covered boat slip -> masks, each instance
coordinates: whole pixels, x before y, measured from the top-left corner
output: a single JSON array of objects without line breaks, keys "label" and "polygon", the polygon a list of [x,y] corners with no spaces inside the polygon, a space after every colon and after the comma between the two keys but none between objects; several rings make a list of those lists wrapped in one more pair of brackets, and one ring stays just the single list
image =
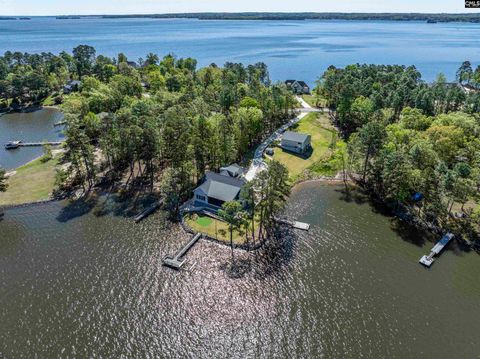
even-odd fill
[{"label": "covered boat slip", "polygon": [[451,233],[447,233],[439,240],[431,250],[429,255],[428,256],[426,255],[422,256],[419,262],[424,265],[428,267],[430,267],[433,263],[435,259],[434,257],[440,254],[440,253],[444,248],[454,237],[455,236]]}]

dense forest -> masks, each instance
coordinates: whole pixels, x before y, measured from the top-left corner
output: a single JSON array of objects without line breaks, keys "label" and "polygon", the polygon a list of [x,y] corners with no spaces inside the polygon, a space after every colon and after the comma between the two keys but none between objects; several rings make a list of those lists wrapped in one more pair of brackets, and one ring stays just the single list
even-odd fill
[{"label": "dense forest", "polygon": [[105,18],[189,18],[203,20],[371,20],[394,21],[417,21],[440,22],[471,22],[475,23],[480,22],[480,14],[448,14],[440,13],[436,14],[416,13],[333,13],[329,12],[319,13],[306,12],[298,13],[266,12],[250,12],[236,13],[213,12],[209,13],[181,13],[161,14],[139,15],[102,15]]},{"label": "dense forest", "polygon": [[[48,103],[60,105],[65,117],[66,140],[57,176],[58,189],[62,191],[80,188],[87,193],[99,182],[121,185],[123,191],[154,190],[164,198],[166,205],[174,214],[207,170],[218,170],[221,166],[236,162],[248,163],[253,147],[292,117],[296,101],[292,93],[282,84],[272,84],[265,63],[246,66],[238,63],[226,63],[222,68],[214,64],[197,70],[197,61],[191,58],[181,59],[168,55],[161,59],[152,53],[136,62],[129,61],[123,53],[114,58],[97,55],[95,49],[84,44],[74,49],[72,54],[28,54],[7,52],[0,60],[0,110],[15,109]],[[371,192],[374,197],[392,207],[396,212],[420,222],[431,228],[452,228],[472,239],[479,233],[480,217],[479,196],[480,180],[480,67],[475,68],[466,60],[458,69],[456,83],[448,83],[441,73],[432,84],[424,82],[415,67],[388,65],[351,65],[344,68],[329,67],[318,81],[313,95],[327,104],[333,121],[346,141],[347,147],[337,148],[332,154],[350,176]],[[62,87],[72,79],[81,80],[78,92],[63,94]],[[2,179],[0,186],[3,191],[6,184]]]},{"label": "dense forest", "polygon": [[[220,166],[245,161],[254,145],[291,117],[296,100],[283,84],[272,84],[265,63],[246,66],[238,63],[226,63],[223,69],[214,64],[197,70],[197,61],[191,58],[179,59],[169,54],[162,59],[152,53],[137,62],[129,61],[123,53],[113,59],[97,54],[93,47],[82,45],[74,49],[72,55],[64,52],[58,55],[47,53],[38,54],[6,53],[0,60],[0,93],[3,107],[16,109],[46,102],[60,104],[66,120],[65,131],[66,141],[57,180],[60,189],[65,190],[80,187],[87,193],[99,180],[122,184],[124,189],[155,188],[163,194],[169,207],[175,212],[181,202],[191,195],[191,190],[207,169],[218,170]],[[71,79],[81,80],[80,91],[62,95],[63,86]]]},{"label": "dense forest", "polygon": [[413,67],[374,65],[351,65],[342,69],[330,67],[317,83],[316,94],[327,99],[337,126],[348,141],[349,170],[374,196],[400,212],[407,210],[407,215],[431,227],[456,229],[471,238],[475,238],[480,222],[479,192],[480,188],[480,94],[477,90],[480,86],[480,66],[474,70],[468,60],[457,69],[457,83],[447,83],[443,75],[439,75],[434,84],[427,84],[421,80],[421,74]]}]

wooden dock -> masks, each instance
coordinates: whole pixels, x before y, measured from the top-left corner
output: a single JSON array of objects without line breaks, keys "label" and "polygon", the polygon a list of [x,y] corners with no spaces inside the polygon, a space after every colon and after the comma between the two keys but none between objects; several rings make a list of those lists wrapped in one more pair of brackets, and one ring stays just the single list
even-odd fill
[{"label": "wooden dock", "polygon": [[435,259],[434,257],[439,255],[440,253],[445,247],[454,237],[455,236],[451,233],[447,233],[439,240],[431,250],[429,255],[428,256],[426,255],[422,256],[419,262],[427,267],[430,267],[433,263]]},{"label": "wooden dock", "polygon": [[61,145],[63,142],[61,141],[59,142],[23,142],[19,143],[18,147],[38,147],[46,145],[57,146]]},{"label": "wooden dock", "polygon": [[160,207],[162,203],[162,201],[157,201],[151,206],[147,208],[142,212],[135,217],[134,219],[135,223],[137,223],[146,218]]},{"label": "wooden dock", "polygon": [[185,256],[185,255],[193,246],[203,235],[202,233],[197,233],[197,234],[193,236],[191,240],[183,247],[179,250],[175,256],[171,257],[172,256],[167,256],[163,258],[163,265],[167,266],[174,269],[179,270],[184,264],[186,260],[182,258]]}]

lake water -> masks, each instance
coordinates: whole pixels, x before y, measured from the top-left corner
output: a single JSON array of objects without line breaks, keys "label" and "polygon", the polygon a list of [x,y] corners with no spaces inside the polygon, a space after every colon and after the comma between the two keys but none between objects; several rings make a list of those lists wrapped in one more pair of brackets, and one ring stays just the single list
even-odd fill
[{"label": "lake water", "polygon": [[330,65],[343,66],[353,63],[395,64],[416,65],[426,80],[432,81],[439,72],[443,72],[449,79],[454,79],[456,70],[462,61],[469,60],[476,64],[480,63],[480,24],[456,23],[445,23],[429,24],[423,22],[363,21],[205,21],[186,19],[112,19],[88,18],[77,20],[58,20],[54,18],[42,17],[26,21],[0,21],[0,54],[7,50],[27,52],[51,52],[70,51],[80,43],[95,46],[99,54],[114,56],[123,51],[130,59],[135,60],[151,52],[161,54],[173,53],[181,57],[191,56],[198,59],[201,66],[213,63],[222,64],[227,61],[249,63],[262,61],[268,64],[272,79],[282,81],[289,78],[302,79],[313,85],[315,80]]},{"label": "lake water", "polygon": [[44,108],[40,110],[26,113],[12,113],[0,116],[0,168],[12,169],[24,164],[42,155],[43,151],[43,147],[22,147],[12,150],[4,150],[4,144],[10,141],[19,140],[26,142],[60,141],[63,140],[62,126],[54,127],[54,124],[63,119],[63,114],[54,108]]},{"label": "lake water", "polygon": [[236,254],[245,269],[242,277],[232,278],[225,269],[230,262],[230,250],[225,246],[201,240],[187,256],[186,271],[177,272],[161,266],[162,256],[174,253],[188,238],[176,227],[166,224],[160,212],[137,225],[121,215],[117,201],[103,199],[95,206],[54,203],[6,210],[0,228],[0,356],[34,358],[66,357],[207,358],[402,358],[477,358],[480,354],[480,261],[477,254],[461,252],[454,244],[438,260],[430,270],[424,269],[417,260],[432,247],[423,235],[392,226],[391,219],[381,215],[359,195],[347,201],[339,186],[310,183],[298,187],[292,195],[287,214],[312,224],[310,232],[288,234],[276,251],[248,257],[239,250]]}]

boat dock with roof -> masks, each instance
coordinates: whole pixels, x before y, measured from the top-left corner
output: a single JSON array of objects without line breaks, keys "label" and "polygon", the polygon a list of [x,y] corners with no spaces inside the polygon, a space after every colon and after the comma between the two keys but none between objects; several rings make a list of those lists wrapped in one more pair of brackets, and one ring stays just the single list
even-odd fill
[{"label": "boat dock with roof", "polygon": [[430,267],[433,263],[435,259],[434,257],[440,254],[440,253],[444,248],[454,237],[455,236],[451,233],[447,233],[441,238],[431,250],[429,255],[428,256],[426,255],[422,256],[419,262],[427,267]]}]

